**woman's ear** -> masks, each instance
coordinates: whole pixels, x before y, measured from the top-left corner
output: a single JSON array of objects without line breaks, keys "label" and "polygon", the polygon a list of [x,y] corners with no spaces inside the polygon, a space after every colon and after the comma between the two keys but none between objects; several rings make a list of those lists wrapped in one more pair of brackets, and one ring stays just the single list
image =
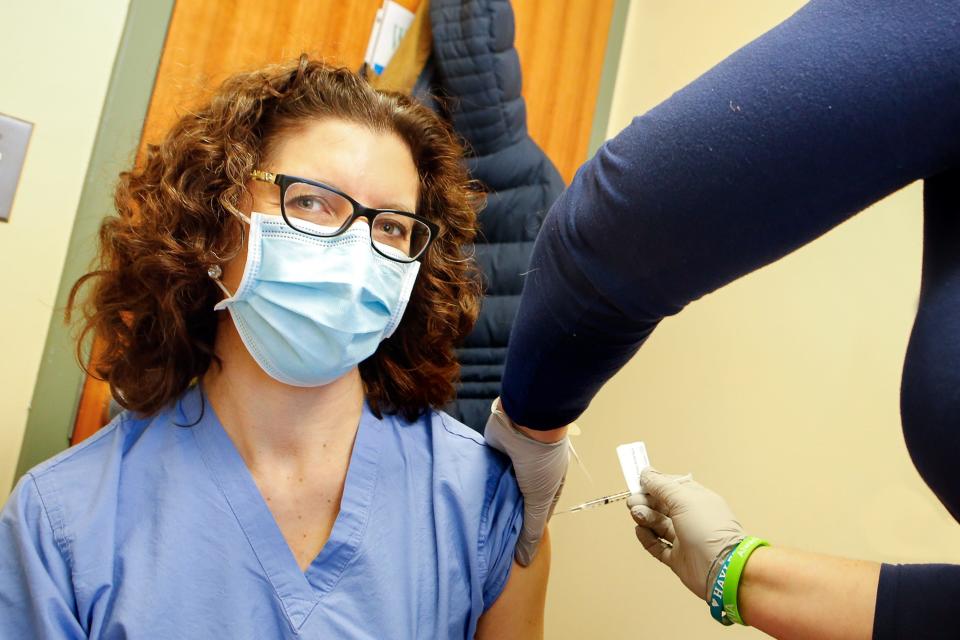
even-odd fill
[{"label": "woman's ear", "polygon": [[[224,225],[222,246],[226,248],[219,258],[218,263],[222,270],[221,281],[229,290],[235,292],[239,286],[246,264],[248,240],[250,235],[247,228],[247,224],[236,214],[229,212]],[[244,214],[249,221],[249,207]]]},{"label": "woman's ear", "polygon": [[259,196],[262,198],[261,190],[265,187],[277,188],[276,186],[252,180],[250,180],[244,185],[245,189],[241,192],[237,207],[240,212],[249,217],[255,207],[254,205]]}]

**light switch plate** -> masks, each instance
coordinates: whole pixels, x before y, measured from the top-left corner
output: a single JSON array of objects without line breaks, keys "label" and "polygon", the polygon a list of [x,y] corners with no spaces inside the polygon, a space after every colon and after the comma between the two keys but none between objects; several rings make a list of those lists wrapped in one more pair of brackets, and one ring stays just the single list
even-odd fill
[{"label": "light switch plate", "polygon": [[0,114],[0,222],[8,222],[16,190],[22,170],[30,137],[32,132],[33,124],[28,122]]}]

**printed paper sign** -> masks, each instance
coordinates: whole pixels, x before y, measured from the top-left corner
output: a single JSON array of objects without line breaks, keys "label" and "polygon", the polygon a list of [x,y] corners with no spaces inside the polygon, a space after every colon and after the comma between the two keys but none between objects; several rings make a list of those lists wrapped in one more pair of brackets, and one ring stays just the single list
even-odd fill
[{"label": "printed paper sign", "polygon": [[378,9],[365,56],[365,61],[379,76],[384,70],[398,48],[413,20],[415,14],[392,0],[385,0],[382,8]]}]

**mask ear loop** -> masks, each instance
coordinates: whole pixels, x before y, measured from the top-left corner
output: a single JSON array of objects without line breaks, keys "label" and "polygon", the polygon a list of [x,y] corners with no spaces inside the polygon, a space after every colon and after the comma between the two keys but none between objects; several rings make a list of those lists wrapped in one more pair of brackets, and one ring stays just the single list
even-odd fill
[{"label": "mask ear loop", "polygon": [[[207,274],[224,293],[230,299],[234,294],[229,291],[220,279],[223,272],[222,267],[218,264],[213,264],[207,268]],[[244,225],[240,224],[240,243],[238,248],[231,257],[226,260],[215,253],[211,252],[218,261],[224,262],[237,256],[243,246],[245,239]],[[242,213],[232,211],[231,213],[247,224],[251,224],[251,219]]]}]

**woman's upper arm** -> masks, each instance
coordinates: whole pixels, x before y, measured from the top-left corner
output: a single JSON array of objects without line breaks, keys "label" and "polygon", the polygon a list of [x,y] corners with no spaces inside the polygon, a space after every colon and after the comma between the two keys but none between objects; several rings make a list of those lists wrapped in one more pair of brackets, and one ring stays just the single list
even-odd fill
[{"label": "woman's upper arm", "polygon": [[532,563],[526,567],[521,566],[514,561],[507,582],[498,598],[480,618],[475,638],[479,640],[491,639],[502,640],[522,640],[543,638],[544,630],[544,611],[551,556],[548,531],[545,530],[540,548]]}]

